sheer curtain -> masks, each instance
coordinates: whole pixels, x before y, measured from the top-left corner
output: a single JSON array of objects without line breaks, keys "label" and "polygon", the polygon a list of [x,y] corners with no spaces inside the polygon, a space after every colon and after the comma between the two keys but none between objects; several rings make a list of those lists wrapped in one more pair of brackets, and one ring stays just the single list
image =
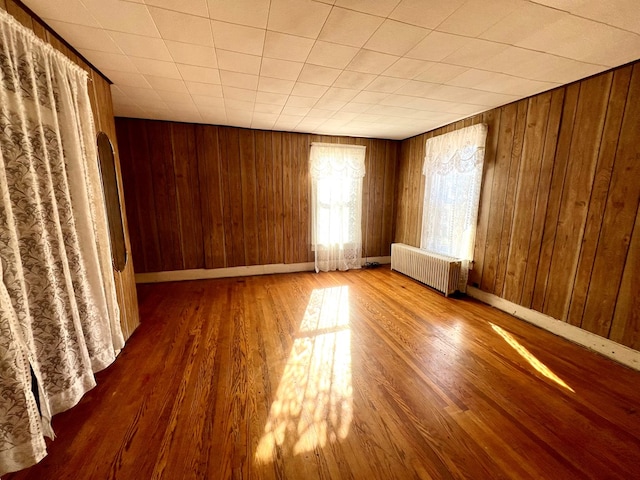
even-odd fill
[{"label": "sheer curtain", "polygon": [[[87,74],[15,21],[10,15],[0,9],[0,452],[0,475],[32,465],[46,455],[44,436],[52,437],[51,416],[75,405],[86,391],[95,385],[94,373],[110,364],[123,344],[112,273],[105,212],[97,161],[95,132],[87,87]],[[37,381],[32,386],[32,372]]]},{"label": "sheer curtain", "polygon": [[361,230],[362,208],[362,185],[365,172],[365,159],[366,147],[362,146],[318,143],[313,143],[311,147],[310,160],[310,170],[312,182],[312,246],[315,253],[315,271],[325,271],[356,269],[361,267],[362,253],[362,234]]},{"label": "sheer curtain", "polygon": [[462,269],[459,290],[465,293],[468,276],[468,272],[472,263],[482,175],[487,126],[482,123],[428,139],[426,143],[426,152],[423,173],[425,177],[425,190],[421,242],[421,248],[428,251],[457,258],[462,260]]}]

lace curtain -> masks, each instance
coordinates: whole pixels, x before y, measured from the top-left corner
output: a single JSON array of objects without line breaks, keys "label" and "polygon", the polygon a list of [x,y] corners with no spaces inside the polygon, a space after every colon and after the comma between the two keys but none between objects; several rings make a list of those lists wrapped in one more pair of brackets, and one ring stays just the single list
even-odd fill
[{"label": "lace curtain", "polygon": [[361,229],[362,207],[362,185],[365,172],[365,157],[366,147],[362,146],[313,143],[311,147],[310,160],[310,170],[312,182],[312,246],[315,253],[315,272],[321,271],[344,270],[361,268],[362,259],[362,234]]},{"label": "lace curtain", "polygon": [[428,139],[426,143],[426,152],[423,173],[425,177],[425,190],[421,242],[421,248],[428,251],[457,258],[462,260],[462,269],[459,290],[465,293],[468,276],[468,272],[472,264],[483,164],[487,128],[486,124],[479,124]]},{"label": "lace curtain", "polygon": [[[43,436],[53,437],[50,417],[75,405],[84,393],[95,385],[94,373],[110,364],[123,344],[112,273],[105,212],[97,161],[94,126],[87,88],[87,74],[0,9],[0,392],[0,475],[32,465],[47,455]],[[37,381],[32,386],[32,373]]]}]

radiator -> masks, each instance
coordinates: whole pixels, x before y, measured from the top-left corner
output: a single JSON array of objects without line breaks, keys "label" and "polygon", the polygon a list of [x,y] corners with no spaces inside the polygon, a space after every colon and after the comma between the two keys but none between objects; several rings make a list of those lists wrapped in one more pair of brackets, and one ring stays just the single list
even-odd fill
[{"label": "radiator", "polygon": [[458,288],[460,273],[461,261],[452,257],[445,256],[425,251],[415,247],[399,243],[394,243],[391,247],[391,268],[433,288],[443,293],[447,296],[459,289]]}]

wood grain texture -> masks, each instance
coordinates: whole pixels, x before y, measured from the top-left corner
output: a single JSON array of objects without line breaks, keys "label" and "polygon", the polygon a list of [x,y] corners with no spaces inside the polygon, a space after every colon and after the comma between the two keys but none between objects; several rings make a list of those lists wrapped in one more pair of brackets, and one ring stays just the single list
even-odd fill
[{"label": "wood grain texture", "polygon": [[[365,162],[366,175],[363,186],[363,256],[389,256],[395,216],[395,186],[398,145],[396,141],[317,136],[302,134],[118,118],[116,124],[121,138],[125,194],[129,213],[136,271],[141,272],[305,262],[312,261],[310,218],[311,212],[308,161],[310,144],[315,141],[363,145],[367,147]],[[419,179],[413,185],[416,194],[420,193]],[[420,227],[413,226],[414,236]]]},{"label": "wood grain texture", "polygon": [[[34,31],[37,37],[51,45],[88,72],[88,91],[94,118],[94,123],[97,131],[104,131],[109,137],[113,145],[118,182],[122,185],[122,176],[118,144],[113,113],[113,108],[109,84],[105,78],[88,64],[74,51],[64,44],[42,20],[34,16],[19,2],[12,0],[0,0],[0,8],[5,10],[26,27]],[[124,223],[125,244],[130,257],[124,270],[120,272],[114,271],[114,278],[116,289],[117,299],[121,314],[121,323],[125,339],[128,339],[139,324],[138,304],[135,285],[134,266],[131,257],[131,247],[129,231],[129,225],[127,221],[124,194],[121,187],[120,200]]]},{"label": "wood grain texture", "polygon": [[113,366],[98,375],[98,384],[73,410],[53,417],[58,438],[49,444],[50,455],[31,469],[7,476],[6,480],[103,478],[290,479],[520,478],[529,479],[637,478],[640,466],[640,424],[635,406],[640,402],[640,374],[497,310],[468,299],[447,299],[401,274],[383,268],[342,273],[277,275],[139,286],[143,323]]},{"label": "wood grain texture", "polygon": [[[637,302],[630,286],[634,273],[628,263],[636,261],[635,250],[631,249],[640,199],[640,184],[637,180],[640,152],[637,134],[640,129],[640,86],[638,62],[484,113],[495,125],[489,128],[475,251],[478,268],[470,273],[470,282],[485,291],[638,349],[638,322],[633,310]],[[474,116],[464,121],[403,141],[400,147],[397,192],[395,241],[418,246],[420,240],[415,228],[421,221],[422,199],[414,184],[423,160],[417,144],[423,145],[429,137],[474,123]]]}]

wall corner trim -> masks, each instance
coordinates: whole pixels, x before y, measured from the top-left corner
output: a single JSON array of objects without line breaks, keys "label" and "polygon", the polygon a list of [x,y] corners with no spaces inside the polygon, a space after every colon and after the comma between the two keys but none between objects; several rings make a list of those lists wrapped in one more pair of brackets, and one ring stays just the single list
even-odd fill
[{"label": "wall corner trim", "polygon": [[640,352],[618,343],[531,309],[521,306],[490,293],[485,292],[475,287],[467,286],[467,292],[469,296],[525,321],[598,353],[615,361],[640,372]]},{"label": "wall corner trim", "polygon": [[[246,276],[313,271],[315,266],[314,262],[307,262],[303,263],[281,264],[258,265],[233,267],[214,269],[197,269],[141,273],[136,274],[136,283],[154,283],[195,280],[223,278]],[[391,260],[390,256],[382,257],[362,257],[362,266],[367,262],[376,262],[380,264],[390,264]]]}]

